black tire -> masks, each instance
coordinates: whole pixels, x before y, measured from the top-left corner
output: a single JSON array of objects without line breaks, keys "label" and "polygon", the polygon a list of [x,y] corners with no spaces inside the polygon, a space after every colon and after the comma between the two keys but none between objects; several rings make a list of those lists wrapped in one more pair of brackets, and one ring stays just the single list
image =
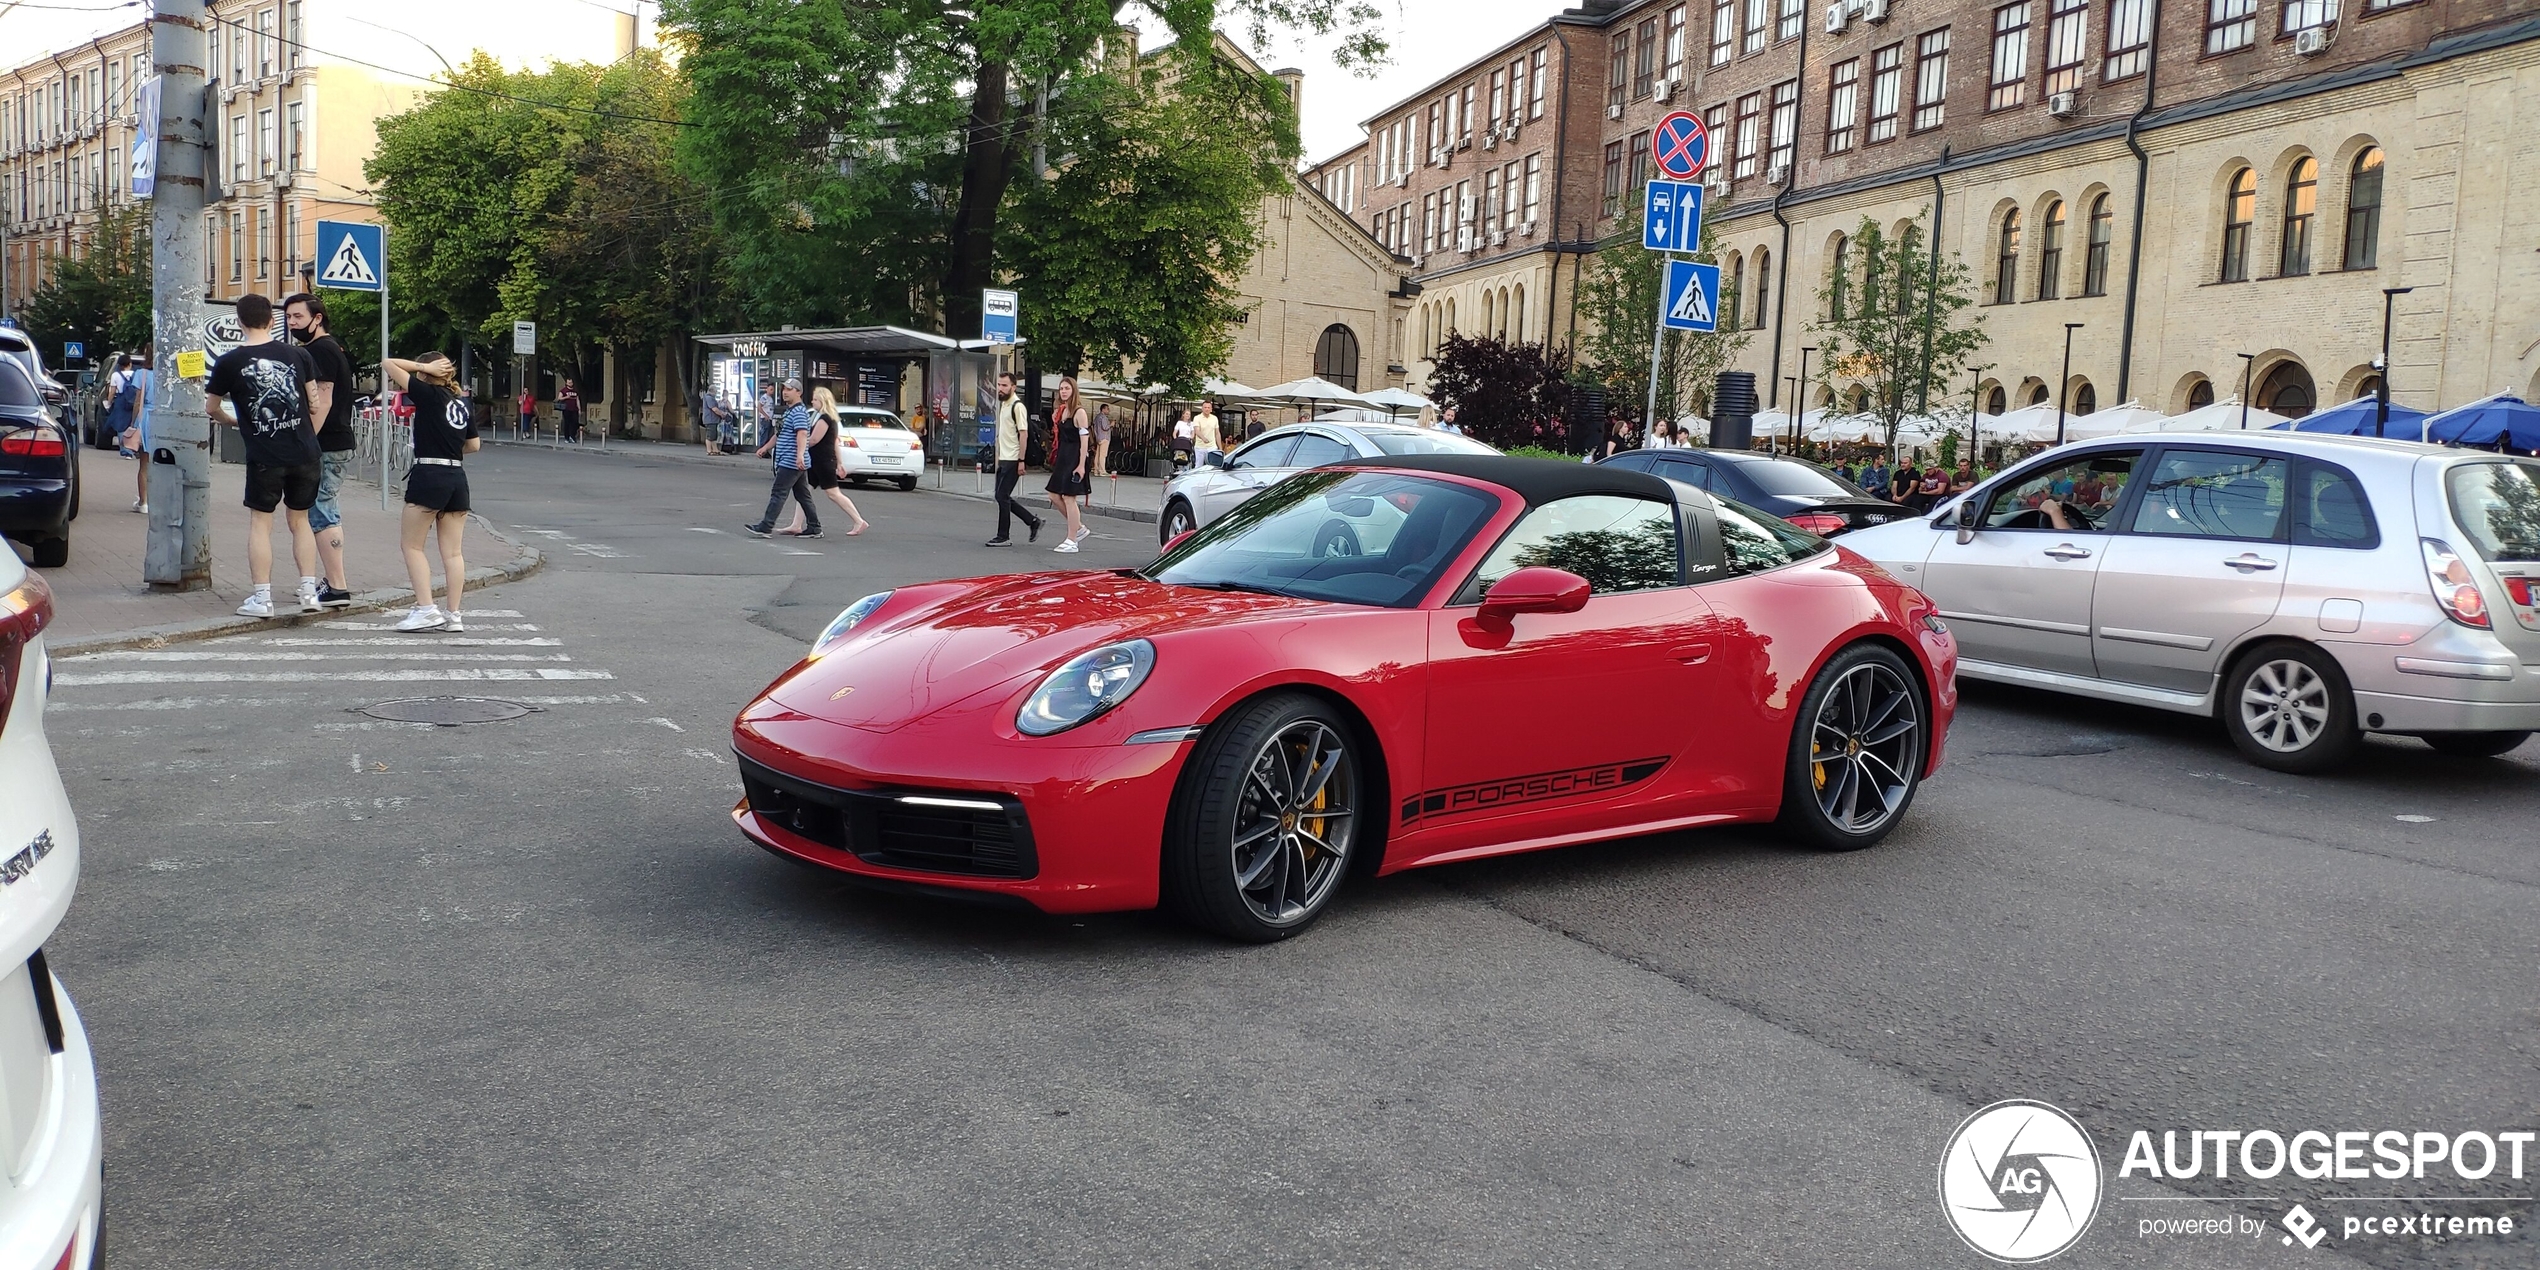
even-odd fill
[{"label": "black tire", "polygon": [[1356,557],[1364,554],[1354,528],[1345,521],[1336,518],[1326,523],[1318,532],[1312,553],[1315,558]]},{"label": "black tire", "polygon": [[2327,771],[2349,762],[2361,744],[2352,689],[2335,658],[2310,644],[2278,640],[2253,647],[2236,659],[2223,679],[2215,709],[2226,732],[2247,761],[2270,769],[2298,775]]},{"label": "black tire", "polygon": [[1380,810],[1366,801],[1368,763],[1347,723],[1327,704],[1304,694],[1278,693],[1257,699],[1233,710],[1200,740],[1183,772],[1162,845],[1160,880],[1164,907],[1185,921],[1230,939],[1257,944],[1285,939],[1308,926],[1325,910],[1349,872],[1364,819]]},{"label": "black tire", "polygon": [[1850,645],[1828,662],[1811,685],[1793,724],[1778,827],[1807,844],[1830,850],[1858,850],[1877,844],[1900,823],[1916,794],[1929,750],[1930,711],[1917,674],[1901,655],[1879,644]]},{"label": "black tire", "polygon": [[851,475],[844,476],[845,483],[852,488],[861,489],[865,487],[865,477],[861,475]]},{"label": "black tire", "polygon": [[1176,498],[1165,509],[1159,520],[1159,545],[1169,544],[1173,539],[1196,528],[1195,515],[1186,501]]},{"label": "black tire", "polygon": [[899,490],[903,492],[911,492],[917,489],[918,479],[914,476],[904,476],[896,478],[895,482]]},{"label": "black tire", "polygon": [[32,541],[31,564],[39,568],[56,568],[65,567],[69,561],[70,541],[69,536],[65,533],[60,536]]},{"label": "black tire", "polygon": [[2484,731],[2424,734],[2419,738],[2438,752],[2448,756],[2468,758],[2490,758],[2499,757],[2518,748],[2532,736],[2530,731]]}]

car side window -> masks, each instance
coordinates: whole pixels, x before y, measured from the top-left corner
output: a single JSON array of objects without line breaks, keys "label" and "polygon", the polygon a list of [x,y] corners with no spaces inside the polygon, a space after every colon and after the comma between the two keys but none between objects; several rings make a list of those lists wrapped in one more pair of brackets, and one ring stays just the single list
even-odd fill
[{"label": "car side window", "polygon": [[2294,492],[2293,542],[2298,545],[2366,549],[2379,546],[2377,527],[2368,499],[2359,482],[2346,470],[2315,461],[2304,461],[2298,470]]},{"label": "car side window", "polygon": [[1238,449],[1230,458],[1229,467],[1241,467],[1279,468],[1289,466],[1286,459],[1296,446],[1298,433],[1263,438]]},{"label": "car side window", "polygon": [[1731,574],[1745,575],[1778,568],[1817,553],[1827,547],[1827,541],[1793,527],[1784,520],[1714,494],[1723,561]]},{"label": "car side window", "polygon": [[1626,451],[1603,461],[1602,465],[1621,468],[1627,470],[1646,472],[1652,470],[1657,461],[1657,455],[1648,451]]},{"label": "car side window", "polygon": [[2093,532],[2105,529],[2104,522],[2117,505],[2142,455],[2141,451],[2102,452],[2034,470],[2018,477],[1992,496],[1979,522],[1982,528],[2063,532]]},{"label": "car side window", "polygon": [[2132,533],[2275,542],[2282,536],[2291,465],[2283,458],[2224,451],[2166,448],[2144,484],[2131,523]]},{"label": "car side window", "polygon": [[1299,439],[1293,452],[1280,466],[1303,468],[1315,467],[1330,463],[1345,461],[1356,457],[1350,447],[1335,438],[1317,433],[1307,433]]},{"label": "car side window", "polygon": [[1696,460],[1671,457],[1663,457],[1656,462],[1655,472],[1668,479],[1681,481],[1707,491],[1712,488],[1712,474],[1709,465]]},{"label": "car side window", "polygon": [[1522,567],[1544,566],[1565,570],[1586,579],[1595,595],[1674,586],[1680,581],[1679,533],[1673,505],[1653,500],[1609,495],[1583,495],[1551,501],[1529,510],[1492,551],[1457,598],[1459,603],[1477,603],[1491,585]]}]

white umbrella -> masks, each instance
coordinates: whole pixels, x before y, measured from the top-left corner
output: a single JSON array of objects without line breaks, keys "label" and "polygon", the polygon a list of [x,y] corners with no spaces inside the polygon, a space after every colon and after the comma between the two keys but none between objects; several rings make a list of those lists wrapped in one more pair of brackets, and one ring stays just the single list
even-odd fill
[{"label": "white umbrella", "polygon": [[1793,437],[1793,421],[1788,413],[1776,410],[1756,413],[1753,417],[1752,434],[1756,439]]},{"label": "white umbrella", "polygon": [[1711,421],[1697,415],[1687,414],[1676,421],[1680,435],[1689,435],[1698,434],[1707,441],[1711,430]]},{"label": "white umbrella", "polygon": [[1370,406],[1375,404],[1367,397],[1318,377],[1309,376],[1265,389],[1233,393],[1227,395],[1246,395],[1263,400],[1312,403],[1332,403],[1361,406]]},{"label": "white umbrella", "polygon": [[1252,388],[1237,381],[1212,377],[1204,380],[1200,394],[1207,397],[1250,397],[1258,395]]},{"label": "white umbrella", "polygon": [[[2165,417],[2129,424],[2124,430],[2128,433],[2169,432],[2206,432],[2239,430],[2243,425],[2242,400],[2236,394],[2178,416]],[[2286,421],[2285,417],[2253,406],[2246,411],[2246,426],[2251,429],[2268,429]]]},{"label": "white umbrella", "polygon": [[1383,410],[1354,407],[1345,407],[1314,415],[1315,421],[1342,423],[1386,423],[1398,421],[1397,417]]},{"label": "white umbrella", "polygon": [[2066,435],[2068,440],[2096,439],[2145,428],[2165,418],[2160,412],[2144,406],[2138,401],[2129,401],[2085,415],[2066,415]]},{"label": "white umbrella", "polygon": [[1366,400],[1386,409],[1398,412],[1423,410],[1433,404],[1430,399],[1404,389],[1391,387],[1364,394]]}]

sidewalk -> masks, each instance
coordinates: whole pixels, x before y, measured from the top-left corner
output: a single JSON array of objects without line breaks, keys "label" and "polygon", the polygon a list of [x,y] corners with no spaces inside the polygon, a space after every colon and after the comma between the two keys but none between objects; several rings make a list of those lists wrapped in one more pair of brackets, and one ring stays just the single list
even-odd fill
[{"label": "sidewalk", "polygon": [[[297,616],[260,619],[237,616],[234,610],[251,590],[246,557],[243,465],[213,462],[209,492],[212,586],[192,592],[153,592],[143,581],[148,517],[131,512],[136,464],[109,451],[81,449],[82,508],[73,526],[70,565],[43,572],[55,595],[56,618],[47,633],[47,647],[56,656],[108,648],[194,639],[308,620]],[[347,480],[339,502],[344,513],[348,571],[355,612],[406,605],[413,599],[398,542],[398,511],[381,511],[377,485]],[[467,578],[471,589],[528,575],[542,563],[541,553],[501,537],[480,517],[470,524],[466,543],[472,562]],[[274,583],[277,602],[286,602],[298,584],[281,512],[276,514]]]},{"label": "sidewalk", "polygon": [[[575,447],[551,440],[519,441],[487,434],[485,444],[575,451],[591,455],[648,458],[665,461],[741,467],[764,472],[770,461],[747,454],[707,456],[699,444],[642,440],[611,439],[603,449],[595,440]],[[1165,479],[1146,477],[1114,477],[1097,474],[1086,514],[1153,524],[1159,519]],[[946,469],[936,465],[920,480],[919,490],[991,502],[994,474],[965,467]],[[1016,492],[1019,499],[1037,511],[1047,509],[1046,470],[1027,471]]]}]

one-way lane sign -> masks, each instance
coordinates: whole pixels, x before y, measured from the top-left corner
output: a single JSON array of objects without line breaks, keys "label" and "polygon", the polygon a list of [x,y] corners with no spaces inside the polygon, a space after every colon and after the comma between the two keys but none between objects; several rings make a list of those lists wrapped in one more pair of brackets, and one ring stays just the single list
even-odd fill
[{"label": "one-way lane sign", "polygon": [[1704,188],[1699,182],[1652,180],[1646,188],[1644,210],[1644,248],[1648,250],[1692,252],[1698,248],[1704,202]]}]

